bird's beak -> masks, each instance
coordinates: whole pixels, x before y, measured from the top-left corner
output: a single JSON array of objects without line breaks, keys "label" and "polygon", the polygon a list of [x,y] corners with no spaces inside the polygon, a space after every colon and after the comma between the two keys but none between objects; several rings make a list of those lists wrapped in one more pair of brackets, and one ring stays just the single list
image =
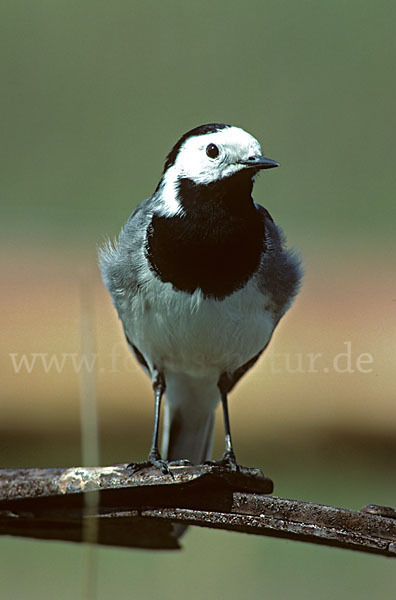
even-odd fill
[{"label": "bird's beak", "polygon": [[249,168],[252,168],[257,170],[273,168],[281,165],[279,163],[269,158],[260,155],[258,156],[252,156],[245,160],[238,161],[238,163],[243,165]]}]

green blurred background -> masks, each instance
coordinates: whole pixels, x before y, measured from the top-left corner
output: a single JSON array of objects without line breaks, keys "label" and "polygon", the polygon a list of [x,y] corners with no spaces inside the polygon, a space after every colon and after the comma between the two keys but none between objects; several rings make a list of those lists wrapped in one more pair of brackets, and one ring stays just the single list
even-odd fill
[{"label": "green blurred background", "polygon": [[[396,410],[394,378],[396,318],[395,251],[394,231],[395,217],[396,4],[391,1],[265,1],[165,2],[5,0],[0,11],[1,127],[1,322],[0,459],[1,467],[71,465],[81,464],[79,417],[79,375],[67,360],[61,372],[36,365],[31,372],[15,370],[10,356],[80,353],[80,289],[89,287],[96,321],[97,383],[101,430],[101,463],[110,464],[145,457],[150,439],[152,401],[149,382],[129,358],[117,320],[96,268],[96,247],[117,233],[136,203],[153,193],[167,152],[184,131],[204,122],[223,121],[243,127],[259,139],[266,154],[281,162],[281,169],[262,175],[255,187],[255,199],[265,205],[304,257],[306,273],[303,290],[281,325],[267,354],[235,392],[230,411],[239,461],[261,467],[275,480],[275,494],[358,509],[368,502],[395,506]],[[98,549],[98,598],[241,598],[392,598],[396,584],[395,565],[387,559],[283,541],[197,529],[187,533],[182,553],[156,553],[110,549]],[[4,538],[0,540],[0,576],[3,599],[82,598],[83,550],[75,545]],[[341,358],[345,373],[334,370],[334,356],[351,349],[351,367]],[[308,366],[311,353],[323,355],[314,373]],[[363,373],[356,362],[361,354],[371,355]],[[222,452],[221,426],[217,430],[215,454]]]}]

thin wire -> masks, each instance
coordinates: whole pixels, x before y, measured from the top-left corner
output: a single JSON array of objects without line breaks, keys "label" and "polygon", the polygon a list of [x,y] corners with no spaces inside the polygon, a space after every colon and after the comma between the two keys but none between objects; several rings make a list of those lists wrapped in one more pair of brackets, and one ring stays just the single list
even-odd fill
[{"label": "thin wire", "polygon": [[[96,381],[97,372],[96,365],[96,358],[95,321],[92,276],[90,272],[81,278],[80,289],[80,340],[81,358],[80,381],[80,411],[81,433],[82,467],[97,466],[100,462],[97,404]],[[97,566],[98,559],[97,552],[98,530],[99,523],[96,517],[99,507],[99,492],[94,491],[84,494],[84,512],[82,537],[83,543],[82,570],[82,600],[97,600],[97,581],[98,577]]]}]

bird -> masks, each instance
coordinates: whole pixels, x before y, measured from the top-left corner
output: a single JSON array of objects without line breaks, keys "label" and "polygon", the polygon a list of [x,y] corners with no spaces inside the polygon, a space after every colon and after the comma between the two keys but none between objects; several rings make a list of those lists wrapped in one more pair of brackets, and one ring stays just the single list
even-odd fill
[{"label": "bird", "polygon": [[[99,251],[99,264],[103,281],[111,296],[121,322],[129,348],[151,378],[154,395],[154,421],[152,442],[147,461],[130,465],[150,466],[168,474],[172,465],[201,464],[210,460],[216,407],[222,404],[225,433],[225,451],[220,459],[211,462],[234,471],[239,469],[232,441],[228,405],[228,395],[240,379],[256,362],[267,347],[277,325],[299,291],[302,275],[301,260],[295,250],[287,247],[283,232],[263,206],[254,202],[252,195],[253,184],[259,172],[280,166],[278,162],[263,156],[259,142],[242,128],[222,123],[208,123],[191,129],[180,138],[167,155],[161,177],[154,193],[134,210],[115,241],[107,241]],[[159,438],[162,412],[162,444],[160,453]]]}]

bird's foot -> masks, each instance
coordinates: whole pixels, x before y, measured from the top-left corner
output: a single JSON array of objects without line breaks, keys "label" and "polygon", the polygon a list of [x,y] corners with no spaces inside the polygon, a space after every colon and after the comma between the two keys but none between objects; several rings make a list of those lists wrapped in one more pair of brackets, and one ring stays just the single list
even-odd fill
[{"label": "bird's foot", "polygon": [[163,474],[167,474],[171,475],[167,461],[161,459],[159,460],[150,460],[138,462],[135,462],[128,464],[128,468],[131,469],[132,473],[136,473],[144,469],[149,469],[154,468],[160,470]]},{"label": "bird's foot", "polygon": [[204,464],[212,466],[217,466],[222,467],[234,472],[237,472],[241,469],[237,462],[234,452],[230,451],[225,451],[220,460],[216,461],[208,460]]},{"label": "bird's foot", "polygon": [[182,459],[181,460],[169,461],[162,459],[159,452],[151,452],[147,460],[142,462],[130,463],[128,466],[132,471],[134,473],[147,468],[154,468],[160,470],[163,474],[167,474],[173,476],[170,467],[186,466],[192,464],[190,461]]},{"label": "bird's foot", "polygon": [[142,470],[148,468],[154,468],[160,470],[163,474],[167,474],[171,475],[169,468],[169,462],[163,459],[158,451],[151,451],[146,461],[131,463],[127,466],[135,473]]}]

